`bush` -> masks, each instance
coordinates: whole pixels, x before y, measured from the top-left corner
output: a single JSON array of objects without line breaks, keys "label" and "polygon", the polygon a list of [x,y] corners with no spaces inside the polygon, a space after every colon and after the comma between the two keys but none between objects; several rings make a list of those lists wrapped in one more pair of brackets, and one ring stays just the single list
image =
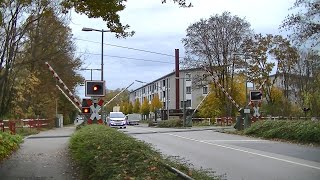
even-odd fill
[{"label": "bush", "polygon": [[244,134],[253,136],[266,138],[269,139],[280,139],[294,141],[302,143],[315,143],[320,144],[320,122],[308,121],[284,121],[286,120],[274,121],[268,120],[266,121],[259,121],[255,123],[249,128],[244,131]]},{"label": "bush", "polygon": [[0,132],[0,161],[9,156],[12,152],[18,148],[20,143],[22,142],[22,137],[19,135],[11,135],[10,133],[4,132]]},{"label": "bush", "polygon": [[[152,149],[149,145],[135,139],[123,133],[109,127],[101,125],[88,125],[76,131],[70,140],[70,150],[73,158],[77,163],[81,169],[81,175],[83,179],[177,179],[177,176],[167,170],[162,164],[163,161],[168,161],[163,159],[159,153]],[[199,171],[192,171],[195,178],[200,179],[212,179],[212,178]]]},{"label": "bush", "polygon": [[181,127],[183,126],[183,122],[181,120],[175,119],[173,120],[165,120],[161,121],[158,123],[158,127],[164,128],[177,127]]}]

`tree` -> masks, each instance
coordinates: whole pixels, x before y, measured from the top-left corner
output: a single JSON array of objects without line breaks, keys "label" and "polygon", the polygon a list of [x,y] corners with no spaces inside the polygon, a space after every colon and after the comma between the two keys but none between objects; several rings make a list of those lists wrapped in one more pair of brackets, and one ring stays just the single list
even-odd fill
[{"label": "tree", "polygon": [[128,107],[127,112],[128,114],[132,114],[133,112],[133,107],[132,102],[128,102]]},{"label": "tree", "polygon": [[[109,102],[109,104],[105,107],[105,110],[108,112],[112,112],[114,106],[115,106],[119,104],[121,108],[121,104],[129,99],[129,92],[130,91],[126,90],[119,95],[114,99],[113,98],[119,93],[120,93],[122,89],[110,90],[109,91],[107,88],[105,97],[103,98],[105,102]],[[109,101],[112,99],[114,100],[110,102]]]},{"label": "tree", "polygon": [[[90,18],[101,18],[105,21],[107,26],[111,31],[115,32],[117,37],[123,37],[132,36],[134,33],[134,31],[129,32],[127,31],[130,27],[128,24],[124,25],[121,22],[119,13],[126,8],[125,3],[128,0],[92,0],[88,1],[80,0],[62,0],[61,4],[64,9],[64,12],[67,13],[70,9],[74,8],[74,10],[78,13],[84,14],[88,16]],[[191,4],[187,5],[186,0],[173,0],[174,3],[178,3],[181,7],[191,7]],[[166,0],[162,0],[162,3],[166,3]]]},{"label": "tree", "polygon": [[150,111],[153,112],[154,112],[159,109],[162,108],[162,103],[161,102],[158,94],[156,94],[152,100],[151,102]]},{"label": "tree", "polygon": [[[214,118],[220,116],[225,116],[228,114],[231,116],[235,116],[238,110],[234,109],[233,109],[231,113],[228,111],[232,109],[226,109],[225,106],[225,99],[221,99],[219,95],[221,90],[221,89],[214,84],[210,84],[210,92],[211,92],[205,100],[199,109],[199,116],[201,117]],[[234,78],[233,86],[235,89],[230,94],[237,103],[239,105],[243,107],[244,106],[246,101],[245,100],[246,97],[245,92],[245,83],[244,77],[238,76]]]},{"label": "tree", "polygon": [[142,103],[140,111],[142,115],[148,116],[150,112],[150,106],[148,101],[146,97],[145,96],[143,103]]},{"label": "tree", "polygon": [[[246,38],[252,34],[249,23],[244,19],[237,16],[232,16],[230,12],[223,12],[221,16],[217,14],[212,16],[208,19],[203,19],[191,25],[187,29],[187,34],[183,41],[186,53],[185,66],[189,68],[199,68],[207,71],[209,76],[216,78],[225,89],[229,89],[229,85],[231,85],[230,89],[233,90],[233,79],[239,66],[243,66],[243,62],[239,62],[239,59],[235,58],[234,53],[242,52],[242,43]],[[223,93],[219,90],[219,98],[224,98],[225,100],[226,109],[232,108],[232,104]],[[198,82],[202,82],[200,79]]]},{"label": "tree", "polygon": [[[248,69],[247,67],[248,77],[249,81],[261,85],[266,79],[267,81],[263,87],[264,93],[267,97],[267,102],[271,103],[272,94],[271,90],[276,81],[277,77],[281,75],[283,77],[284,91],[285,97],[288,98],[289,94],[290,78],[297,63],[299,57],[297,49],[291,45],[291,43],[286,39],[279,35],[274,35],[268,34],[264,36],[260,34],[256,34],[248,39],[246,39],[242,45],[245,56],[247,56],[248,60]],[[275,78],[272,82],[268,79],[272,70],[275,65],[277,65],[277,69]],[[278,63],[274,63],[269,61],[268,57],[273,57]]]},{"label": "tree", "polygon": [[290,35],[291,39],[299,45],[301,45],[304,43],[309,42],[311,43],[311,47],[314,46],[318,46],[320,42],[320,25],[319,21],[320,9],[320,1],[318,0],[296,0],[292,8],[290,9],[299,9],[299,11],[296,11],[295,14],[288,15],[285,19],[280,27],[282,29],[288,30],[288,31],[292,32],[292,35]]},{"label": "tree", "polygon": [[0,74],[0,114],[10,116],[10,114],[20,117],[35,117],[36,114],[41,117],[52,118],[55,116],[55,101],[58,100],[58,112],[64,114],[66,120],[71,119],[74,114],[75,110],[71,103],[55,88],[56,82],[46,67],[44,63],[48,61],[72,92],[76,85],[84,80],[75,72],[81,65],[81,62],[74,54],[75,49],[71,40],[71,30],[66,26],[66,22],[63,18],[58,16],[58,9],[56,9],[54,1],[39,0],[29,1],[15,1],[5,1],[1,9],[3,16],[3,22],[0,28],[1,49]]},{"label": "tree", "polygon": [[124,102],[123,105],[123,111],[121,111],[125,114],[128,114],[128,102]]},{"label": "tree", "polygon": [[136,99],[134,103],[133,112],[134,113],[140,113],[140,112],[141,106],[140,108],[141,105],[139,99]]}]

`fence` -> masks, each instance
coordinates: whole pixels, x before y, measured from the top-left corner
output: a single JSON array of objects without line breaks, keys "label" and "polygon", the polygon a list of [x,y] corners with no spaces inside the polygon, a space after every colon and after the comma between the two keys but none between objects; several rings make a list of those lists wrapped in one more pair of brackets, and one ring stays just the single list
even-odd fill
[{"label": "fence", "polygon": [[51,122],[47,119],[21,119],[19,120],[0,120],[0,131],[4,132],[9,130],[12,134],[15,134],[17,128],[39,128],[37,129],[44,127],[49,127],[50,123]]},{"label": "fence", "polygon": [[211,118],[192,118],[192,119],[193,122],[197,122],[208,121],[208,122],[209,127],[212,123],[211,122]]}]

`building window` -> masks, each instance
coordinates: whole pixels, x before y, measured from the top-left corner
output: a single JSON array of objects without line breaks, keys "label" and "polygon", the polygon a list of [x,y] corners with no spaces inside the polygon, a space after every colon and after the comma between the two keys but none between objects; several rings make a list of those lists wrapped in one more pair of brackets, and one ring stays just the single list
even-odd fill
[{"label": "building window", "polygon": [[208,92],[208,87],[204,86],[203,89],[203,94],[207,94]]},{"label": "building window", "polygon": [[163,102],[163,108],[166,108],[166,102]]},{"label": "building window", "polygon": [[166,96],[166,92],[164,90],[163,92],[163,98],[167,97]]},{"label": "building window", "polygon": [[141,93],[145,94],[145,88],[143,88],[143,92]]},{"label": "building window", "polygon": [[163,87],[165,87],[166,82],[167,81],[163,80]]},{"label": "building window", "polygon": [[[186,100],[185,103],[186,108],[189,107],[191,107],[191,100]],[[183,108],[183,101],[180,102],[180,107]]]},{"label": "building window", "polygon": [[190,87],[186,87],[186,94],[191,94],[191,87],[189,86]]},{"label": "building window", "polygon": [[191,81],[191,74],[188,73],[184,76],[186,76],[186,81]]},{"label": "building window", "polygon": [[191,107],[191,100],[187,100],[186,103],[186,107]]}]

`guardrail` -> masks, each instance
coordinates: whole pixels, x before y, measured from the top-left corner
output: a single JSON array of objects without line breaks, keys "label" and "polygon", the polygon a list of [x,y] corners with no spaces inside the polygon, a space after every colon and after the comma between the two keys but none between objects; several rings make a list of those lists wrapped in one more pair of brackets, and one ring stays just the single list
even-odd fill
[{"label": "guardrail", "polygon": [[0,120],[0,131],[4,132],[8,130],[13,134],[15,134],[17,128],[39,128],[37,129],[44,127],[48,127],[49,125],[49,120],[47,119],[21,119],[19,120]]}]

